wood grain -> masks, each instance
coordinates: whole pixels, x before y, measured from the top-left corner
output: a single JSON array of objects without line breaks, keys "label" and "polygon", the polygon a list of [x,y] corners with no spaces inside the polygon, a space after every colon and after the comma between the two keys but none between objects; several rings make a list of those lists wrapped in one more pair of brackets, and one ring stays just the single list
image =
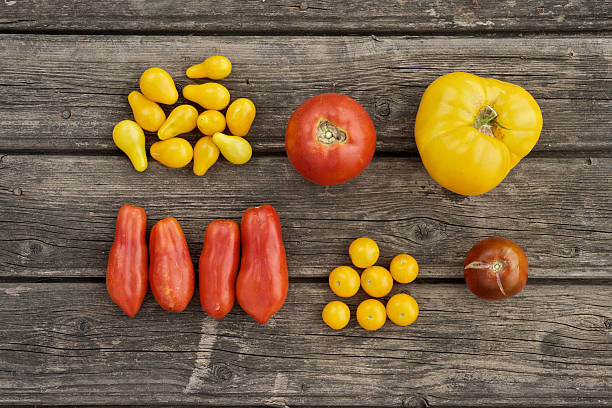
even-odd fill
[{"label": "wood grain", "polygon": [[0,140],[0,152],[105,152],[120,154],[111,140],[112,128],[118,121],[133,117],[127,102],[127,94],[138,87],[138,78],[147,67],[158,66],[168,69],[180,87],[190,82],[184,75],[185,68],[212,54],[228,55],[235,67],[229,78],[223,81],[234,97],[249,97],[256,103],[258,114],[249,137],[256,152],[283,152],[285,126],[293,110],[311,96],[325,92],[346,93],[362,103],[374,121],[378,136],[378,152],[415,153],[413,126],[420,98],[427,85],[440,75],[453,71],[466,71],[519,84],[532,93],[541,106],[545,125],[535,151],[558,152],[611,152],[612,144],[608,129],[612,127],[610,89],[612,50],[611,37],[559,37],[541,36],[522,38],[442,37],[305,37],[86,36],[5,35],[0,37]]},{"label": "wood grain", "polygon": [[293,283],[284,307],[264,327],[257,324],[236,305],[227,317],[218,321],[204,315],[199,305],[198,292],[184,313],[172,314],[161,310],[149,293],[139,314],[130,320],[110,301],[103,283],[0,284],[2,298],[0,344],[0,403],[7,404],[184,404],[239,405],[270,404],[275,406],[330,405],[405,406],[423,400],[434,406],[553,406],[586,407],[608,406],[612,395],[612,346],[611,337],[612,305],[608,285],[574,285],[529,283],[520,295],[502,302],[484,302],[471,295],[463,284],[436,284],[414,283],[393,289],[410,293],[419,302],[420,316],[412,326],[399,327],[388,321],[380,331],[367,332],[359,327],[354,316],[357,304],[366,297],[361,293],[347,301],[353,317],[345,330],[334,332],[323,324],[320,314],[324,305],[335,298],[325,283]]},{"label": "wood grain", "polygon": [[142,206],[147,210],[149,228],[158,220],[170,216],[177,218],[183,227],[194,259],[200,254],[204,230],[211,220],[225,218],[239,220],[245,208],[266,203],[274,204],[281,217],[291,277],[326,277],[332,268],[350,262],[347,255],[349,243],[358,236],[371,236],[381,247],[381,264],[386,264],[398,253],[407,252],[417,257],[422,277],[461,278],[464,257],[471,246],[485,237],[499,235],[513,240],[525,249],[530,263],[530,276],[540,278],[611,278],[612,203],[610,199],[612,158],[525,158],[501,185],[489,193],[474,197],[460,196],[443,189],[430,178],[417,158],[376,158],[359,177],[342,185],[326,188],[308,182],[295,172],[285,157],[255,157],[246,165],[234,166],[222,159],[202,178],[196,177],[190,168],[168,169],[151,160],[147,172],[137,174],[125,156],[46,156],[4,155],[0,160],[0,243],[0,274],[5,277],[104,277],[107,257],[113,237],[117,210],[124,202]]},{"label": "wood grain", "polygon": [[39,2],[32,0],[5,1],[1,5],[0,28],[4,31],[42,30],[46,32],[75,30],[91,32],[126,32],[243,33],[247,32],[282,33],[306,32],[311,33],[331,32],[338,33],[384,33],[457,32],[532,31],[609,30],[612,6],[610,0],[541,0],[534,2],[507,0],[467,0],[436,2],[409,0],[342,2],[330,0],[239,0],[225,1],[222,6],[212,0],[198,1],[194,0],[182,1],[160,0],[153,2],[141,0],[127,2],[116,0],[101,2],[93,0],[74,2],[65,1]]}]

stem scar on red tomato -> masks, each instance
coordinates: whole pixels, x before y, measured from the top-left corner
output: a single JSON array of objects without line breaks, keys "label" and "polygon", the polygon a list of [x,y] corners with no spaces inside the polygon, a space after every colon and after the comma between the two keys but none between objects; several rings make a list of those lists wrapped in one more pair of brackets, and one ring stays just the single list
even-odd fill
[{"label": "stem scar on red tomato", "polygon": [[499,237],[492,237],[481,241],[472,247],[466,256],[464,264],[464,275],[468,288],[477,296],[486,300],[501,300],[518,294],[525,286],[528,274],[528,263],[524,252],[518,245],[507,239]]},{"label": "stem scar on red tomato", "polygon": [[305,178],[319,185],[333,185],[342,183],[359,175],[368,165],[373,157],[376,145],[376,132],[370,116],[358,102],[345,95],[329,93],[315,96],[300,105],[292,115],[287,126],[285,142],[287,154],[292,165]]}]

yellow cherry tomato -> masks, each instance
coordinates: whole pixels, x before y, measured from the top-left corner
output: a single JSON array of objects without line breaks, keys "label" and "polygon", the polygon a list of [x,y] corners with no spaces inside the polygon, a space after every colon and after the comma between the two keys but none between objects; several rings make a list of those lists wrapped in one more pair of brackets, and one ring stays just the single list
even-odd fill
[{"label": "yellow cherry tomato", "polygon": [[323,310],[322,315],[323,320],[331,329],[338,330],[344,328],[348,323],[350,319],[350,311],[347,305],[340,301],[333,301],[328,303]]},{"label": "yellow cherry tomato", "polygon": [[386,268],[379,266],[373,266],[364,270],[361,276],[361,286],[367,294],[373,297],[382,297],[387,295],[391,290],[393,286],[393,279],[390,273]]},{"label": "yellow cherry tomato", "polygon": [[221,112],[214,110],[206,110],[200,114],[197,120],[197,125],[200,132],[207,136],[211,136],[215,133],[224,131],[226,126],[226,121],[225,117]]},{"label": "yellow cherry tomato", "polygon": [[386,312],[389,319],[394,323],[400,326],[406,326],[412,324],[417,319],[419,312],[419,308],[415,299],[409,295],[401,293],[391,297],[387,303]]},{"label": "yellow cherry tomato", "polygon": [[193,149],[190,143],[184,139],[176,137],[167,140],[159,141],[153,144],[150,149],[151,156],[165,166],[175,168],[185,167],[193,158]]},{"label": "yellow cherry tomato", "polygon": [[366,268],[375,264],[379,256],[379,248],[375,241],[369,238],[361,237],[352,242],[349,248],[349,255],[354,265],[360,268]]},{"label": "yellow cherry tomato", "polygon": [[156,103],[150,100],[137,91],[132,91],[128,96],[128,101],[133,113],[136,123],[144,129],[150,132],[156,132],[164,122],[167,117],[161,107]]},{"label": "yellow cherry tomato", "polygon": [[329,276],[329,283],[330,287],[335,294],[341,297],[350,297],[356,294],[360,286],[360,276],[354,269],[348,266],[341,266],[334,269]]},{"label": "yellow cherry tomato", "polygon": [[399,254],[392,259],[390,266],[390,272],[392,276],[397,282],[402,283],[409,283],[415,280],[417,276],[418,272],[418,264],[416,260],[411,256],[407,254]]},{"label": "yellow cherry tomato", "polygon": [[441,76],[428,86],[422,97],[415,122],[415,139],[422,161],[431,177],[442,186],[456,193],[466,195],[476,195],[484,193],[496,187],[519,161],[532,150],[539,138],[542,127],[542,116],[538,104],[528,92],[519,86],[493,79],[480,77],[468,73],[456,72]]},{"label": "yellow cherry tomato", "polygon": [[183,96],[187,99],[200,105],[207,110],[215,110],[219,111],[224,109],[228,106],[230,99],[229,91],[223,85],[216,83],[210,82],[205,84],[195,85],[188,85],[183,88]]},{"label": "yellow cherry tomato", "polygon": [[245,98],[240,98],[231,103],[226,112],[226,119],[227,125],[231,133],[236,136],[246,136],[249,131],[256,114],[256,110],[253,102]]},{"label": "yellow cherry tomato", "polygon": [[231,73],[232,65],[229,59],[223,56],[211,56],[201,63],[188,68],[186,72],[187,77],[192,78],[209,78],[215,80],[219,80],[225,78]]},{"label": "yellow cherry tomato", "polygon": [[221,154],[230,162],[238,165],[243,164],[249,161],[252,155],[252,149],[248,141],[241,137],[227,135],[217,132],[212,137],[214,142],[220,150]]},{"label": "yellow cherry tomato", "polygon": [[176,136],[180,134],[187,133],[195,129],[198,116],[198,111],[192,105],[178,105],[169,115],[167,119],[159,129],[158,132],[158,138],[161,140],[165,140]]},{"label": "yellow cherry tomato", "polygon": [[141,91],[148,99],[152,101],[170,105],[175,103],[178,99],[178,92],[171,76],[167,72],[160,68],[155,67],[147,69],[141,76],[140,81],[140,87]]},{"label": "yellow cherry tomato", "polygon": [[113,130],[113,140],[117,147],[123,151],[127,155],[135,169],[140,172],[144,171],[147,167],[147,159],[145,145],[145,136],[143,131],[139,125],[135,122],[130,120],[123,120],[116,124]]},{"label": "yellow cherry tomato", "polygon": [[383,326],[386,320],[386,315],[385,306],[379,301],[375,299],[367,299],[360,303],[357,309],[356,314],[359,325],[366,330],[377,330]]},{"label": "yellow cherry tomato", "polygon": [[217,161],[220,152],[218,147],[214,143],[211,136],[205,136],[198,140],[194,147],[194,159],[193,172],[198,176],[204,175],[211,166]]}]

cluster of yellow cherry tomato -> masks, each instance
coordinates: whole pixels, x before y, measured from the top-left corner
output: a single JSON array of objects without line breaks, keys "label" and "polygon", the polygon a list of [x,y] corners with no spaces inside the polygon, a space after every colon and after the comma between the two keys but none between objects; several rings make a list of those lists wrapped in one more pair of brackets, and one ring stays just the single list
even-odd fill
[{"label": "cluster of yellow cherry tomato", "polygon": [[[193,170],[196,175],[201,176],[217,161],[220,153],[233,164],[244,164],[252,157],[252,148],[245,138],[255,117],[256,110],[253,102],[245,98],[238,98],[230,104],[230,93],[223,85],[213,82],[196,85],[192,84],[184,87],[183,96],[188,100],[196,103],[206,110],[201,113],[192,105],[185,104],[177,106],[167,117],[158,103],[172,105],[176,103],[179,95],[172,77],[163,69],[155,67],[146,70],[140,77],[140,92],[134,91],[129,94],[128,101],[132,109],[135,121],[123,120],[113,128],[113,141],[129,157],[136,171],[144,171],[147,167],[144,130],[157,133],[160,140],[151,146],[150,153],[153,158],[168,167],[177,168],[183,167],[194,161]],[[207,78],[215,80],[223,79],[231,73],[232,65],[228,58],[221,56],[211,56],[201,63],[188,68],[186,73],[189,78]],[[203,135],[193,147],[186,139],[176,136],[193,131],[197,127]],[[223,134],[226,125],[231,135]],[[227,108],[225,116],[221,111]]]},{"label": "cluster of yellow cherry tomato", "polygon": [[[415,279],[418,273],[418,263],[413,257],[407,254],[400,254],[394,257],[388,271],[385,267],[375,265],[379,257],[379,248],[375,241],[369,238],[362,237],[353,241],[349,248],[349,255],[354,266],[365,269],[360,276],[356,270],[349,266],[339,266],[332,271],[329,276],[329,284],[333,292],[340,297],[347,298],[354,296],[358,291],[360,287],[371,297],[380,298],[390,294],[394,280],[400,283],[410,283]],[[386,307],[378,299],[367,299],[360,303],[356,312],[357,321],[361,327],[367,330],[377,330],[385,324],[387,317],[394,323],[401,326],[411,325],[417,318],[419,310],[416,300],[408,294],[400,293],[391,297],[388,301]],[[331,328],[337,330],[344,328],[350,320],[350,310],[344,302],[338,301],[332,301],[325,306],[322,313],[323,320]]]}]

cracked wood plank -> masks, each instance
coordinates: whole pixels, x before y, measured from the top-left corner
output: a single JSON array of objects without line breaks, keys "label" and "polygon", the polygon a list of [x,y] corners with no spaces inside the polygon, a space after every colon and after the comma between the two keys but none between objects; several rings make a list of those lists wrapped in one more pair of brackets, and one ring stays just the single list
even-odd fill
[{"label": "cracked wood plank", "polygon": [[225,218],[239,221],[244,209],[267,202],[275,206],[280,215],[287,252],[290,277],[326,277],[334,267],[349,263],[348,248],[351,241],[360,236],[371,236],[381,247],[380,263],[387,266],[394,255],[405,252],[412,254],[420,262],[420,276],[434,278],[462,278],[465,253],[478,241],[489,236],[502,236],[515,241],[527,252],[531,278],[611,278],[612,205],[610,200],[612,165],[611,158],[556,158],[528,157],[517,166],[500,186],[486,194],[474,197],[460,196],[443,189],[430,178],[418,158],[375,157],[369,167],[356,179],[338,186],[322,187],[304,180],[292,167],[286,157],[261,157],[256,155],[247,165],[234,166],[222,159],[202,178],[193,175],[191,168],[168,169],[151,160],[147,171],[138,174],[124,156],[33,156],[9,154],[3,157],[0,173],[0,274],[4,277],[104,277],[108,252],[113,239],[117,209],[125,203],[143,206],[147,211],[149,229],[157,220],[170,216],[177,218],[184,229],[193,259],[197,261],[202,245],[204,230],[211,220]]},{"label": "cracked wood plank", "polygon": [[[610,88],[612,52],[610,37],[539,36],[524,38],[432,37],[312,37],[84,36],[2,35],[0,39],[0,138],[0,151],[57,152],[93,151],[120,154],[111,137],[113,127],[118,121],[133,117],[126,98],[130,91],[138,88],[139,75],[150,66],[161,66],[171,73],[180,87],[192,82],[183,75],[186,68],[212,54],[226,54],[233,62],[233,73],[223,82],[234,97],[249,97],[255,102],[258,113],[249,136],[256,152],[283,152],[285,127],[292,112],[309,97],[326,92],[346,93],[363,105],[374,121],[378,136],[377,151],[403,154],[416,152],[413,133],[414,120],[423,90],[438,76],[453,71],[466,71],[519,84],[531,92],[541,106],[545,124],[535,151],[558,152],[612,152],[612,140],[607,129],[612,127]],[[197,130],[187,137],[196,140]],[[149,144],[156,136],[149,134]]]},{"label": "cracked wood plank", "polygon": [[127,2],[116,0],[102,2],[91,0],[75,2],[59,1],[41,3],[33,0],[15,0],[1,4],[0,28],[5,32],[35,30],[68,32],[73,30],[99,33],[118,32],[179,32],[203,34],[236,33],[292,33],[296,32],[353,34],[358,33],[392,33],[403,34],[429,32],[475,32],[525,31],[530,32],[594,30],[610,30],[609,20],[612,16],[612,2],[608,0],[540,0],[536,2],[509,0],[469,0],[436,2],[409,0],[342,2],[331,0],[235,0],[224,2],[222,7],[215,1],[184,0],[180,1],[160,0],[153,2],[140,0]]},{"label": "cracked wood plank", "polygon": [[252,320],[237,306],[221,321],[206,316],[200,308],[198,292],[184,313],[174,314],[163,311],[149,293],[138,316],[130,320],[110,301],[103,283],[0,283],[3,302],[0,311],[0,404],[23,404],[183,404],[248,406],[263,404],[356,406],[402,406],[421,401],[436,407],[473,406],[547,406],[592,407],[607,406],[612,398],[612,341],[612,303],[607,284],[577,284],[530,282],[519,296],[500,302],[485,302],[472,295],[463,284],[417,282],[395,286],[394,292],[408,292],[419,302],[420,314],[413,326],[400,327],[388,322],[377,332],[368,332],[358,327],[354,314],[358,303],[366,297],[361,291],[347,302],[353,315],[348,327],[334,332],[321,322],[321,309],[335,297],[325,283],[292,282],[285,306],[263,327]]}]

